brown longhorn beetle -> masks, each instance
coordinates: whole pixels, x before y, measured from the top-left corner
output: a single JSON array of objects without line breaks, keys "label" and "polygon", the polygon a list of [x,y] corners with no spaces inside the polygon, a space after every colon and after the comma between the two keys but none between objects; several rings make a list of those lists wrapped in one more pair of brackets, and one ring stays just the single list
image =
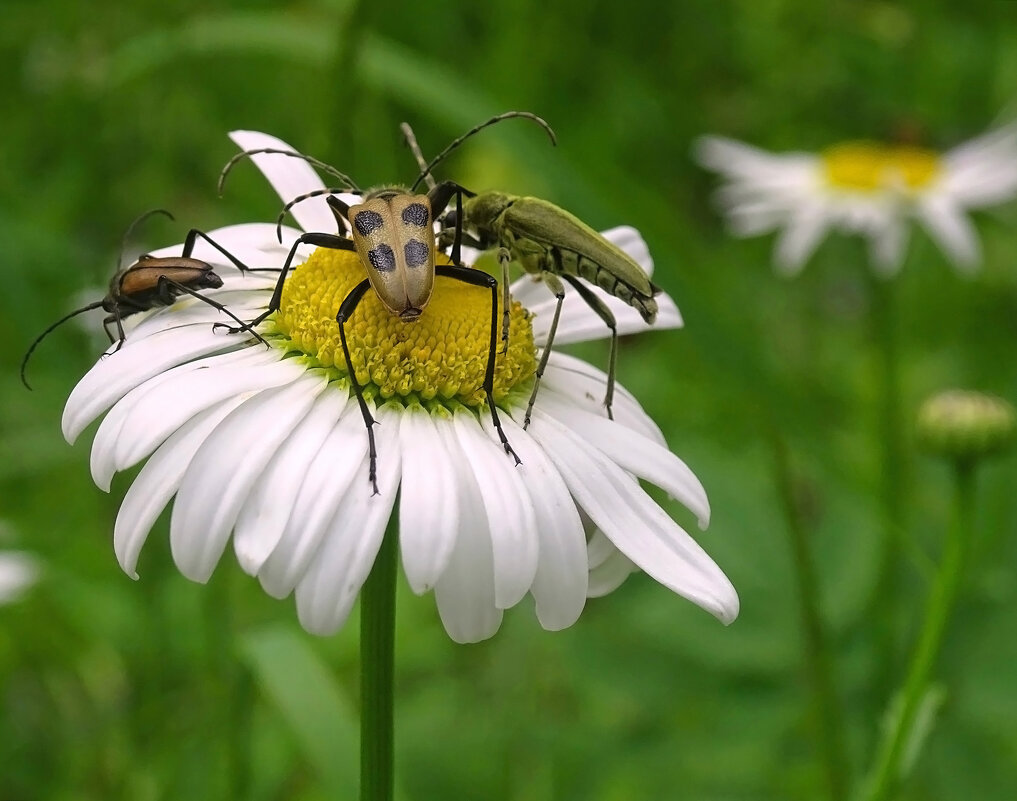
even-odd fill
[{"label": "brown longhorn beetle", "polygon": [[[220,193],[226,175],[240,159],[263,153],[283,155],[301,159],[343,181],[344,187],[320,189],[294,198],[284,207],[279,219],[279,237],[281,242],[281,221],[286,212],[296,204],[311,197],[327,195],[327,202],[341,234],[304,233],[293,243],[266,311],[244,326],[228,329],[233,333],[253,328],[280,308],[283,286],[300,243],[358,253],[368,276],[348,293],[337,314],[341,344],[349,375],[368,432],[369,442],[369,478],[377,494],[376,471],[377,457],[372,416],[354,372],[346,338],[345,325],[368,290],[372,288],[391,313],[408,322],[420,318],[430,298],[436,274],[490,290],[492,303],[491,337],[483,387],[496,431],[507,454],[520,463],[502,428],[493,398],[495,357],[498,332],[498,281],[486,272],[460,264],[461,226],[456,225],[449,265],[435,264],[435,240],[434,223],[454,197],[459,221],[462,217],[462,198],[472,194],[451,180],[433,185],[427,194],[412,193],[430,172],[426,169],[409,189],[389,186],[363,192],[348,176],[318,160],[293,151],[263,147],[238,153],[224,167],[219,180]],[[543,119],[527,112],[504,112],[476,126],[450,144],[443,155],[484,128],[506,119],[517,117],[529,119],[545,128],[554,144],[555,133]],[[350,206],[334,195],[343,191],[363,197],[362,203]]]},{"label": "brown longhorn beetle", "polygon": [[[48,334],[68,320],[87,311],[101,308],[110,314],[103,320],[103,327],[112,344],[115,340],[109,329],[109,323],[116,323],[118,338],[113,354],[120,349],[126,338],[122,323],[123,318],[161,306],[170,306],[183,294],[190,295],[224,313],[242,326],[243,322],[223,305],[199,293],[199,289],[216,289],[223,285],[222,279],[214,272],[210,264],[190,256],[199,237],[221,253],[241,271],[246,273],[250,269],[203,232],[192,228],[186,237],[181,257],[156,257],[145,254],[128,267],[119,267],[110,282],[108,294],[101,299],[73,311],[46,328],[31,344],[22,360],[20,374],[25,387],[30,389],[25,373],[28,362],[35,349]],[[132,222],[124,236],[124,246],[137,224],[155,214],[162,214],[174,220],[168,211],[156,209],[144,213]],[[252,332],[261,341],[267,345],[261,336]]]}]

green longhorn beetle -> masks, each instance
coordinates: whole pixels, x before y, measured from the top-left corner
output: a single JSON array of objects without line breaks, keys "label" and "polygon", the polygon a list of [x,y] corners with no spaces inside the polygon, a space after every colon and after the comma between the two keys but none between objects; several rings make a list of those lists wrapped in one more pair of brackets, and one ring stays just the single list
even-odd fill
[{"label": "green longhorn beetle", "polygon": [[[377,454],[373,430],[374,420],[355,375],[344,328],[368,290],[372,288],[389,311],[408,323],[418,319],[429,302],[436,274],[492,290],[491,337],[483,387],[496,431],[507,454],[520,462],[501,425],[493,398],[493,385],[497,337],[498,303],[497,280],[483,271],[463,266],[460,260],[460,226],[452,233],[451,265],[435,265],[435,221],[454,198],[461,218],[464,189],[453,181],[432,184],[427,195],[413,193],[425,176],[419,176],[410,190],[400,187],[384,187],[363,192],[348,176],[321,161],[293,151],[263,147],[238,153],[225,165],[219,179],[220,193],[226,175],[239,160],[262,153],[282,155],[301,159],[343,181],[343,187],[319,189],[294,198],[285,205],[279,217],[277,232],[281,241],[281,223],[286,212],[296,204],[312,197],[325,196],[341,234],[311,232],[302,234],[293,243],[266,311],[250,322],[236,328],[227,327],[232,334],[251,329],[280,308],[284,283],[300,244],[357,252],[368,276],[348,293],[337,313],[341,345],[348,372],[368,432],[369,444],[369,478],[377,494]],[[527,112],[506,112],[474,127],[447,146],[441,157],[484,128],[514,116],[529,119],[544,127],[554,144],[554,133],[544,120]],[[350,206],[334,195],[343,191],[362,196],[364,202]]]},{"label": "green longhorn beetle", "polygon": [[[613,419],[612,408],[615,381],[618,338],[615,316],[603,300],[579,279],[584,279],[636,309],[647,324],[654,323],[658,309],[654,296],[661,291],[633,259],[575,216],[546,200],[495,192],[477,194],[463,190],[465,200],[445,216],[441,240],[447,244],[449,229],[454,229],[456,241],[483,250],[496,249],[501,266],[504,301],[502,340],[508,342],[509,264],[515,259],[526,272],[539,278],[556,297],[557,303],[538,367],[524,419],[524,429],[528,426],[542,376],[549,358],[565,295],[562,279],[571,285],[592,310],[604,321],[611,333],[608,376],[604,402],[609,418]],[[448,149],[423,167],[422,176],[426,176],[447,154]],[[413,133],[404,128],[404,133],[410,141]],[[420,150],[411,142],[415,155]]]}]

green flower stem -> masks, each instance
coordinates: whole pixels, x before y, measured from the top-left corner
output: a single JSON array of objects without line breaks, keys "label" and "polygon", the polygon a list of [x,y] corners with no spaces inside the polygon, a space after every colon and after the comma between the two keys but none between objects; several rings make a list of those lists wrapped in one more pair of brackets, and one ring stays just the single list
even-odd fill
[{"label": "green flower stem", "polygon": [[869,801],[880,801],[889,798],[901,777],[901,763],[914,732],[915,721],[928,687],[930,676],[939,652],[948,620],[956,600],[970,540],[973,515],[974,480],[972,463],[958,462],[956,473],[956,498],[954,519],[947,536],[937,574],[929,596],[924,623],[912,657],[906,680],[895,706],[894,715],[887,728],[874,765],[868,791],[864,797]]},{"label": "green flower stem", "polygon": [[814,699],[823,762],[831,801],[842,801],[848,796],[848,773],[842,713],[835,686],[833,667],[826,634],[820,612],[820,592],[810,540],[805,527],[795,495],[795,488],[786,445],[774,426],[770,428],[774,452],[776,477],[794,560],[794,569],[798,584],[799,611],[805,646],[805,665]]},{"label": "green flower stem", "polygon": [[879,354],[879,425],[878,434],[882,451],[879,496],[884,526],[876,581],[867,619],[876,621],[875,628],[877,659],[875,696],[884,697],[892,689],[897,647],[896,626],[900,619],[901,601],[899,589],[901,585],[901,566],[905,525],[904,506],[905,486],[904,425],[902,413],[900,362],[895,282],[871,275],[871,293],[874,334]]},{"label": "green flower stem", "polygon": [[361,801],[392,801],[394,779],[393,732],[394,636],[398,538],[396,518],[392,516],[371,572],[362,590],[360,599],[361,673]]},{"label": "green flower stem", "polygon": [[242,573],[232,567],[213,579],[205,596],[209,605],[208,616],[211,623],[211,653],[215,662],[212,673],[216,678],[216,688],[225,685],[229,690],[224,709],[225,719],[219,730],[230,732],[226,749],[226,779],[230,798],[246,798],[249,794],[251,768],[250,718],[254,700],[254,684],[249,671],[239,656],[237,624],[234,613],[237,603],[235,588]]}]

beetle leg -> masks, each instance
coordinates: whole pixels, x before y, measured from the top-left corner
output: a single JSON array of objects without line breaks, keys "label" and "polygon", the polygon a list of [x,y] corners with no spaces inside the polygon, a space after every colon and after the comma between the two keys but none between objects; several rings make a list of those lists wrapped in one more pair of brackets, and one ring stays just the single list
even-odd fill
[{"label": "beetle leg", "polygon": [[112,345],[114,341],[114,337],[108,327],[109,323],[113,322],[115,318],[114,315],[110,314],[103,320],[102,325],[105,333],[106,333],[110,343]]},{"label": "beetle leg", "polygon": [[491,333],[487,364],[483,386],[493,422],[506,453],[513,457],[517,465],[522,462],[511,446],[499,420],[493,396],[493,384],[498,332],[498,288],[496,279],[484,271],[460,266],[436,265],[435,269],[436,275],[446,276],[472,285],[490,288],[492,297]]},{"label": "beetle leg", "polygon": [[338,229],[340,234],[344,234],[348,231],[352,232],[349,222],[349,205],[333,195],[330,195],[326,200],[327,204],[335,217]]},{"label": "beetle leg", "polygon": [[523,429],[528,428],[540,383],[548,362],[559,321],[565,294],[564,287],[559,277],[552,273],[544,272],[539,276],[543,282],[555,295],[557,302],[548,333],[534,377],[534,384],[524,417]]},{"label": "beetle leg", "polygon": [[352,241],[340,236],[330,234],[313,232],[303,234],[294,241],[283,267],[267,309],[253,320],[238,327],[232,327],[222,323],[214,323],[213,329],[226,328],[229,333],[234,334],[251,330],[280,308],[282,294],[284,283],[299,245],[304,243],[333,249],[355,251],[355,247]]},{"label": "beetle leg", "polygon": [[503,294],[502,335],[502,354],[507,353],[510,323],[510,306],[511,302],[509,282],[509,266],[512,260],[512,255],[508,249],[501,247],[498,251],[498,260],[501,266]]},{"label": "beetle leg", "polygon": [[453,224],[454,229],[452,249],[450,258],[455,265],[461,266],[461,246],[463,234],[462,225],[463,214],[462,209],[462,199],[464,195],[473,197],[473,193],[453,181],[445,181],[431,188],[428,194],[428,198],[432,213],[436,217],[443,211],[454,195],[456,202],[456,209]]},{"label": "beetle leg", "polygon": [[355,393],[368,433],[369,457],[369,479],[373,486],[373,494],[378,495],[379,491],[376,479],[377,469],[377,454],[373,426],[376,422],[372,415],[363,395],[363,389],[356,377],[347,342],[345,331],[345,322],[351,317],[359,303],[370,286],[370,279],[365,279],[351,290],[341,304],[336,319],[339,326],[340,339],[349,377]]},{"label": "beetle leg", "polygon": [[126,340],[126,335],[123,328],[119,303],[114,309],[112,315],[116,324],[119,339],[112,353],[118,352]]},{"label": "beetle leg", "polygon": [[[161,297],[165,292],[171,300],[166,304],[170,306],[175,299],[170,292],[170,287],[181,293],[186,293],[209,305],[233,319],[239,326],[243,327],[244,323],[222,304],[164,275],[158,279],[158,289]],[[250,331],[264,346],[269,347],[269,343],[256,331],[252,329]]]},{"label": "beetle leg", "polygon": [[613,419],[612,408],[615,380],[618,343],[618,336],[615,318],[609,307],[583,283],[577,278],[571,275],[563,273],[561,277],[574,287],[592,311],[598,315],[610,329],[611,334],[608,376],[604,404],[609,419]]},{"label": "beetle leg", "polygon": [[197,238],[201,238],[224,256],[243,273],[250,272],[275,272],[275,268],[250,268],[234,256],[205,233],[197,229],[192,228],[188,233],[185,239],[182,255],[185,259],[191,257]]}]

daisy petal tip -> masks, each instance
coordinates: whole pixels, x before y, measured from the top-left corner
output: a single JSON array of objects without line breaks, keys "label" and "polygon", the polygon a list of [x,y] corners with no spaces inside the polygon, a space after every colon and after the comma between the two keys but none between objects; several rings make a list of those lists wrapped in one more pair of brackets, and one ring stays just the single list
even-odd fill
[{"label": "daisy petal tip", "polygon": [[732,624],[737,618],[740,612],[740,600],[733,586],[729,586],[729,592],[727,596],[716,610],[710,610],[725,626]]}]

